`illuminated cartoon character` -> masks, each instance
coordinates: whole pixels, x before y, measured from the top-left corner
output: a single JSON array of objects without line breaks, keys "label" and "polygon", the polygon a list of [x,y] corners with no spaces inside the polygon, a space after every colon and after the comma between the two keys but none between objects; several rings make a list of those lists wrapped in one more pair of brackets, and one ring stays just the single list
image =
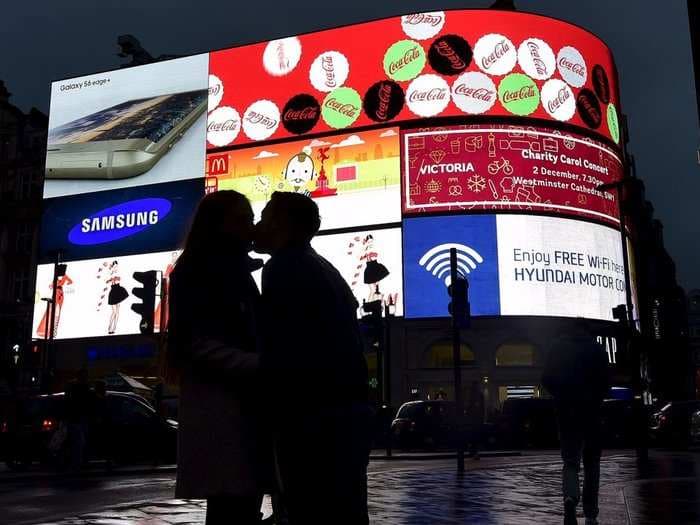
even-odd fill
[{"label": "illuminated cartoon character", "polygon": [[292,185],[294,192],[309,196],[310,193],[307,187],[308,183],[313,180],[315,176],[314,163],[310,153],[310,149],[304,147],[303,151],[293,156],[288,162],[285,170],[282,175],[285,181]]}]

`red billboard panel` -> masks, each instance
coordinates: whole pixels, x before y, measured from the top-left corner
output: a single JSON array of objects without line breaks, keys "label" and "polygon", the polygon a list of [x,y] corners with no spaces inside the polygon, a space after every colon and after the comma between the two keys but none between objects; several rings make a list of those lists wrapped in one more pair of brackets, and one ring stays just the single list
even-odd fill
[{"label": "red billboard panel", "polygon": [[405,15],[218,51],[210,53],[207,147],[211,149],[383,123],[390,124],[435,117],[480,115],[527,117],[570,124],[595,132],[616,143],[620,143],[617,75],[610,51],[599,38],[575,25],[533,14],[487,10],[453,10]]},{"label": "red billboard panel", "polygon": [[619,180],[623,175],[623,167],[617,154],[607,146],[590,138],[533,126],[521,127],[486,124],[445,128],[430,128],[402,133],[403,161],[403,209],[406,214],[452,211],[488,210],[538,211],[566,215],[576,215],[616,223],[619,216],[616,196],[613,191],[600,192],[596,188],[601,184]]}]

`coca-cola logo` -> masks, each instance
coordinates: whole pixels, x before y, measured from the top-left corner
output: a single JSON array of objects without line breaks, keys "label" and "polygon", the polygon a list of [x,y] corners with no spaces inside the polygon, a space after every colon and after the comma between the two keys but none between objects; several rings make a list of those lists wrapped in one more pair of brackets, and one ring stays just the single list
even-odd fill
[{"label": "coca-cola logo", "polygon": [[224,87],[222,81],[215,75],[210,74],[209,77],[208,104],[208,112],[210,112],[218,106],[222,99],[224,91]]},{"label": "coca-cola logo", "polygon": [[355,119],[357,118],[360,108],[354,104],[345,102],[338,100],[334,97],[328,97],[324,103],[324,107],[329,108],[347,117]]},{"label": "coca-cola logo", "polygon": [[474,58],[479,68],[486,73],[494,75],[504,75],[510,72],[513,68],[517,60],[517,54],[513,44],[508,38],[502,35],[493,33],[485,35],[479,39],[474,47]]},{"label": "coca-cola logo", "polygon": [[315,126],[319,119],[321,110],[319,103],[312,95],[306,94],[299,94],[291,98],[286,104],[283,109],[281,118],[283,127],[292,134],[302,134],[308,132]]},{"label": "coca-cola logo", "polygon": [[263,67],[270,75],[277,76],[282,76],[287,74],[293,70],[297,65],[301,56],[301,44],[298,38],[294,37],[280,39],[271,41],[267,45],[263,54]]},{"label": "coca-cola logo", "polygon": [[396,60],[391,61],[389,65],[389,71],[390,75],[394,75],[403,68],[409,65],[413,62],[420,59],[421,55],[419,50],[419,46],[415,46],[410,49],[406,50],[402,56]]},{"label": "coca-cola logo", "polygon": [[548,44],[541,39],[533,38],[529,38],[522,42],[518,49],[518,62],[523,71],[532,78],[539,80],[545,80],[552,76],[555,70],[555,64],[556,60],[553,52]]},{"label": "coca-cola logo", "polygon": [[383,80],[372,85],[366,93],[363,102],[363,109],[370,119],[379,122],[385,122],[391,120],[397,116],[403,108],[405,101],[405,95],[400,85],[395,82],[388,80]]},{"label": "coca-cola logo", "polygon": [[607,75],[604,68],[600,65],[594,65],[592,72],[592,80],[595,92],[600,101],[607,105],[610,101],[610,87]]},{"label": "coca-cola logo", "polygon": [[431,66],[436,72],[445,75],[458,75],[467,69],[472,59],[472,51],[470,46],[466,40],[457,35],[444,35],[435,40],[431,45],[428,54],[428,59]]},{"label": "coca-cola logo", "polygon": [[485,112],[491,108],[495,102],[497,95],[496,88],[492,80],[485,74],[478,72],[468,72],[459,76],[455,81],[452,87],[452,99],[457,107],[464,112],[470,114],[480,114]]},{"label": "coca-cola logo", "polygon": [[212,111],[208,116],[207,129],[207,139],[210,144],[216,147],[226,146],[235,140],[241,128],[241,122],[239,114],[234,108],[227,106],[221,106]]},{"label": "coca-cola logo", "polygon": [[540,93],[538,88],[533,79],[526,75],[521,73],[511,73],[502,79],[498,87],[498,96],[501,103],[507,111],[516,115],[523,116],[531,114],[539,106],[540,98]]},{"label": "coca-cola logo", "polygon": [[329,92],[344,84],[349,74],[349,64],[347,58],[342,54],[336,51],[328,51],[319,55],[314,61],[311,66],[309,74],[310,80],[313,86],[318,90],[324,92]]},{"label": "coca-cola logo", "polygon": [[509,102],[520,101],[538,96],[533,86],[523,86],[516,90],[508,90],[504,91],[503,98],[504,102],[509,103]]},{"label": "coca-cola logo", "polygon": [[596,129],[601,125],[602,119],[602,113],[600,104],[595,94],[589,89],[585,88],[580,91],[576,100],[576,107],[583,121],[591,128]]},{"label": "coca-cola logo", "polygon": [[407,81],[412,79],[419,75],[425,66],[426,60],[425,52],[420,44],[411,40],[403,40],[393,43],[387,50],[383,59],[383,67],[385,72],[388,77],[395,81]]},{"label": "coca-cola logo", "polygon": [[279,124],[280,118],[280,113],[276,104],[269,100],[259,100],[250,105],[244,114],[242,125],[244,133],[252,140],[262,140],[271,136],[276,130]]},{"label": "coca-cola logo", "polygon": [[584,58],[578,50],[570,46],[564,46],[559,52],[557,56],[557,67],[562,78],[570,85],[574,87],[581,87],[586,83],[587,77],[587,69]]},{"label": "coca-cola logo", "polygon": [[418,40],[423,40],[431,38],[439,33],[445,22],[445,13],[441,11],[435,12],[418,13],[401,16],[401,24],[404,31],[409,37]]},{"label": "coca-cola logo", "polygon": [[554,118],[561,121],[567,121],[574,115],[576,107],[573,93],[568,84],[561,80],[557,79],[550,79],[543,85],[541,93],[542,104],[548,114]]},{"label": "coca-cola logo", "polygon": [[449,87],[443,78],[432,74],[426,74],[418,77],[412,81],[407,90],[406,98],[409,109],[415,114],[422,117],[428,117],[436,115],[442,112],[448,104],[450,99],[450,92]]}]

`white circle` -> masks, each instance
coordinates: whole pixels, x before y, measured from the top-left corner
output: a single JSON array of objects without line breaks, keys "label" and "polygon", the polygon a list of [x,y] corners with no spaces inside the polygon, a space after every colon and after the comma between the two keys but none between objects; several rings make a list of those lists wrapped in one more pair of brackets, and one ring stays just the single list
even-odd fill
[{"label": "white circle", "polygon": [[309,74],[311,83],[318,90],[324,92],[329,92],[343,85],[347,78],[349,73],[349,64],[347,58],[342,54],[336,51],[328,51],[319,55],[311,65]]},{"label": "white circle", "polygon": [[445,13],[442,11],[428,12],[405,15],[401,17],[401,25],[406,35],[413,39],[419,40],[423,40],[431,38],[440,32],[445,22]]},{"label": "white circle", "polygon": [[414,114],[423,117],[428,117],[436,115],[442,112],[447,106],[450,100],[450,90],[448,84],[442,77],[432,74],[426,74],[418,77],[411,82],[408,87],[406,93],[406,101],[409,108]]},{"label": "white circle", "polygon": [[517,55],[519,64],[523,71],[529,76],[534,79],[541,80],[547,79],[554,74],[556,66],[556,62],[554,54],[551,48],[547,43],[540,39],[534,38],[529,38],[522,42],[518,49]]},{"label": "white circle", "polygon": [[545,82],[541,90],[541,103],[547,113],[558,121],[567,121],[573,117],[576,109],[576,105],[574,95],[568,84],[558,79],[551,79]]},{"label": "white circle", "polygon": [[280,121],[280,111],[276,104],[268,100],[258,100],[248,107],[243,116],[242,125],[243,130],[246,136],[252,140],[263,140],[275,133]]},{"label": "white circle", "polygon": [[265,70],[270,74],[274,76],[283,76],[291,72],[297,65],[301,56],[301,44],[297,36],[269,41],[263,54],[263,65]]},{"label": "white circle", "polygon": [[482,36],[476,43],[473,50],[473,55],[478,67],[484,72],[493,75],[504,75],[510,72],[514,67],[517,61],[517,53],[514,44],[506,37],[499,34],[493,33]]},{"label": "white circle", "polygon": [[584,58],[578,50],[570,46],[564,46],[559,52],[557,56],[557,67],[562,78],[569,84],[574,87],[581,87],[586,83],[588,72]]},{"label": "white circle", "polygon": [[233,107],[227,106],[222,106],[209,113],[207,123],[207,141],[214,146],[219,147],[225,146],[234,141],[240,131],[241,125],[240,117],[238,113]]},{"label": "white circle", "polygon": [[457,107],[465,113],[474,114],[480,114],[489,110],[493,105],[497,98],[497,92],[496,87],[492,80],[485,74],[478,72],[468,72],[460,75],[454,82],[452,86],[452,99]]},{"label": "white circle", "polygon": [[223,82],[215,75],[211,74],[209,76],[208,103],[208,112],[210,112],[218,106],[222,99],[224,90]]}]

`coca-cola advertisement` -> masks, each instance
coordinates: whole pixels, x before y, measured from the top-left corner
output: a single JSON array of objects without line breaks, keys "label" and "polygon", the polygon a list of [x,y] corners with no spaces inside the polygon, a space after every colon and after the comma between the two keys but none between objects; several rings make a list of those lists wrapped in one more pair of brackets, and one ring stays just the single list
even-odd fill
[{"label": "coca-cola advertisement", "polygon": [[[218,51],[211,53],[209,73],[217,79],[212,85],[210,112],[219,107],[232,107],[243,117],[247,109],[258,100],[268,100],[280,109],[280,125],[267,135],[269,128],[257,127],[249,134],[244,127],[229,145],[238,146],[265,140],[281,140],[304,134],[319,134],[374,125],[378,122],[396,125],[422,118],[474,115],[501,117],[517,116],[559,122],[591,130],[610,141],[619,136],[604,117],[597,126],[590,112],[592,101],[587,99],[576,106],[567,101],[569,91],[560,89],[553,98],[539,99],[545,83],[554,80],[566,83],[576,103],[582,90],[587,89],[595,95],[600,105],[600,115],[608,114],[610,104],[620,112],[616,72],[609,49],[599,38],[580,28],[561,21],[520,12],[485,10],[450,10],[415,13]],[[507,100],[497,96],[497,89],[509,75],[523,75],[532,82],[530,89],[508,92]],[[360,97],[341,101],[333,94],[339,90],[357,93]],[[314,112],[315,104],[297,104],[300,95],[312,98],[321,106]],[[533,104],[517,104],[523,97],[529,98]]]},{"label": "coca-cola advertisement", "polygon": [[473,125],[404,132],[402,136],[404,185],[402,198],[404,213],[417,214],[432,212],[482,210],[539,212],[560,215],[582,216],[615,224],[619,216],[615,191],[597,191],[599,185],[619,180],[623,174],[622,164],[617,154],[603,143],[578,135],[554,131],[546,128],[497,125],[481,126]]}]

